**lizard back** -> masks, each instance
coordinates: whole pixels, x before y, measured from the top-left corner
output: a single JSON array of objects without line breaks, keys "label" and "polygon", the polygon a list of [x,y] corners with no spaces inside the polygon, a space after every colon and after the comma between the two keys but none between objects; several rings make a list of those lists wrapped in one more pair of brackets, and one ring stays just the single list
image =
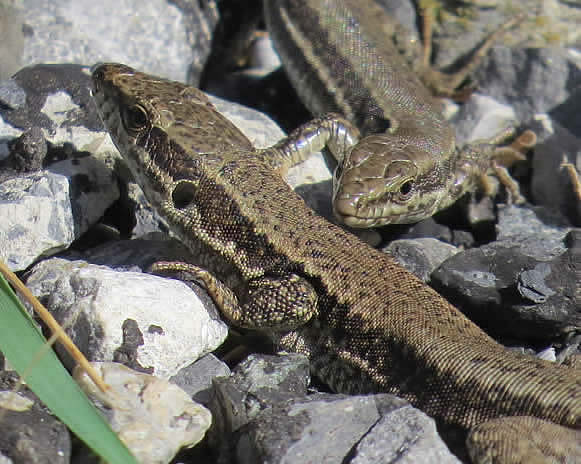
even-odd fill
[{"label": "lizard back", "polygon": [[195,252],[207,253],[206,265],[229,285],[242,302],[248,295],[248,286],[256,277],[294,273],[309,282],[317,293],[316,314],[304,325],[290,332],[272,334],[284,349],[307,353],[315,373],[338,392],[394,392],[434,417],[467,428],[491,418],[512,415],[530,415],[578,428],[581,420],[581,379],[574,370],[505,350],[433,290],[385,255],[315,214],[264,159],[270,151],[255,151],[241,133],[215,110],[203,93],[183,85],[143,74],[121,65],[100,65],[94,72],[94,94],[111,135],[152,204],[165,216],[175,233]]}]

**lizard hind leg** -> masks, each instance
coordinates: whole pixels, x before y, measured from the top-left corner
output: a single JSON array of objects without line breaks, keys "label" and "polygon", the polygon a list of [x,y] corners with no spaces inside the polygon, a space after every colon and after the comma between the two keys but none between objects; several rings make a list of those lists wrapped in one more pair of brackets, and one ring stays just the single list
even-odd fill
[{"label": "lizard hind leg", "polygon": [[208,271],[192,264],[181,262],[155,262],[148,271],[158,274],[173,275],[180,280],[194,281],[200,283],[206,290],[220,310],[222,314],[229,322],[238,327],[266,331],[288,331],[299,327],[310,320],[317,312],[317,293],[310,283],[302,277],[295,274],[291,274],[280,276],[264,276],[252,279],[247,283],[247,291],[239,297],[228,287]]},{"label": "lizard hind leg", "polygon": [[476,171],[478,175],[478,181],[485,194],[491,196],[495,195],[496,191],[495,186],[489,178],[486,171],[490,169],[500,182],[507,189],[509,196],[509,203],[521,204],[526,201],[525,197],[520,193],[520,189],[518,183],[510,174],[507,168],[511,166],[516,162],[527,160],[525,153],[531,149],[536,144],[537,136],[532,130],[526,130],[518,136],[508,145],[502,145],[514,136],[514,128],[507,128],[488,140],[469,144],[471,147],[482,143],[480,151],[488,161],[486,170]]},{"label": "lizard hind leg", "polygon": [[460,87],[461,85],[480,64],[490,49],[507,31],[520,23],[526,16],[518,14],[501,25],[494,31],[476,48],[467,62],[453,73],[445,73],[433,68],[430,62],[432,51],[432,31],[438,2],[433,0],[420,0],[420,12],[422,20],[423,51],[422,51],[421,74],[422,80],[427,87],[431,89],[432,93],[437,96],[451,98],[456,101],[465,101],[474,90],[475,86]]}]

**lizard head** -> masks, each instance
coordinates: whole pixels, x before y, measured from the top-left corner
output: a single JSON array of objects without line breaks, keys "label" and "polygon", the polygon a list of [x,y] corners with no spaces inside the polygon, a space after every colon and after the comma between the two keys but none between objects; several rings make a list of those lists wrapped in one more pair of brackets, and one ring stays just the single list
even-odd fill
[{"label": "lizard head", "polygon": [[358,228],[375,227],[388,224],[413,223],[429,217],[442,208],[442,203],[449,192],[447,170],[444,162],[437,165],[424,147],[412,144],[404,138],[397,138],[389,134],[378,134],[365,137],[356,145],[335,173],[333,203],[334,212],[340,221],[351,227]]},{"label": "lizard head", "polygon": [[223,163],[223,154],[232,146],[252,146],[238,129],[220,115],[204,93],[194,88],[181,83],[167,80],[139,72],[125,65],[112,63],[94,65],[92,71],[92,93],[102,120],[112,139],[139,185],[145,186],[144,191],[150,202],[156,207],[171,200],[176,201],[176,193],[185,189],[176,187],[187,182],[188,189],[194,188],[196,180],[209,170],[218,169]]},{"label": "lizard head", "polygon": [[146,189],[148,198],[154,205],[158,205],[170,195],[165,186],[170,185],[171,181],[168,177],[168,169],[174,161],[174,147],[168,134],[179,122],[179,103],[175,109],[171,107],[171,100],[176,101],[185,90],[185,85],[160,79],[137,71],[125,65],[112,63],[96,64],[92,69],[92,94],[102,120],[112,139],[139,185],[148,185]]}]

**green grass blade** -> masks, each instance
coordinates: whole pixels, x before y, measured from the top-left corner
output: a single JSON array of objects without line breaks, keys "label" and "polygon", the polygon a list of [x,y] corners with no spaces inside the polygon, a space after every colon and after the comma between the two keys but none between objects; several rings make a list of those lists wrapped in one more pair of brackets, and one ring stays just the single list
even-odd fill
[{"label": "green grass blade", "polygon": [[0,350],[13,367],[24,379],[27,385],[38,397],[73,433],[106,461],[111,464],[138,464],[135,459],[64,368],[52,350],[46,348],[46,341],[34,324],[29,315],[2,275],[0,273]]}]

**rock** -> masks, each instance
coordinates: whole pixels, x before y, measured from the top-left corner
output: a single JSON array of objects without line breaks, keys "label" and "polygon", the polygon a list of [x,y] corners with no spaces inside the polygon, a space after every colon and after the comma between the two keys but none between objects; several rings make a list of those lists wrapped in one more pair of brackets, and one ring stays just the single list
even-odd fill
[{"label": "rock", "polygon": [[0,215],[3,219],[0,223],[0,241],[3,245],[0,249],[0,256],[13,271],[24,269],[41,257],[53,255],[67,247],[101,217],[106,209],[119,195],[113,173],[94,158],[86,157],[78,160],[66,160],[52,165],[51,170],[42,171],[11,177],[0,183]]},{"label": "rock", "polygon": [[110,241],[81,253],[72,253],[65,255],[73,259],[83,259],[90,263],[104,265],[117,270],[137,270],[146,272],[152,264],[158,261],[175,261],[180,260],[195,261],[196,257],[179,241],[160,233],[150,233],[140,238],[129,240]]},{"label": "rock", "polygon": [[202,440],[211,423],[211,414],[206,408],[192,401],[188,395],[177,386],[159,378],[134,371],[120,364],[114,363],[92,363],[97,371],[112,389],[105,393],[98,389],[89,377],[78,368],[75,369],[74,378],[104,414],[112,428],[141,464],[164,464],[170,461],[181,448],[193,446]]},{"label": "rock", "polygon": [[427,238],[432,237],[446,243],[451,243],[452,239],[452,233],[449,227],[439,224],[432,218],[428,218],[418,223],[411,225],[407,231],[400,237],[403,239]]},{"label": "rock", "polygon": [[[456,456],[452,454],[438,434],[434,420],[420,411],[408,405],[404,405],[383,413],[381,418],[357,445],[351,464],[377,464],[391,462],[415,464],[424,463],[460,463]],[[394,398],[393,402],[397,404]]]},{"label": "rock", "polygon": [[214,355],[210,353],[204,356],[188,366],[181,369],[177,374],[170,378],[170,381],[184,390],[188,395],[201,404],[206,405],[210,404],[213,387],[212,387],[213,378],[224,378],[229,377],[231,373],[229,367]]},{"label": "rock", "polygon": [[23,16],[21,10],[10,4],[3,2],[0,6],[0,55],[2,58],[0,65],[0,81],[8,78],[21,67],[24,45]]},{"label": "rock", "polygon": [[198,73],[209,51],[212,32],[217,20],[217,10],[215,1],[204,2],[203,8],[196,2],[166,2],[162,0],[155,0],[146,4],[129,0],[123,1],[106,1],[97,3],[86,0],[75,1],[61,0],[48,3],[31,0],[23,0],[19,5],[26,14],[27,33],[24,42],[23,64],[48,62],[61,63],[73,62],[91,65],[100,61],[115,61],[131,65],[150,73],[184,81],[189,73]]},{"label": "rock", "polygon": [[296,399],[276,404],[260,413],[241,433],[235,450],[239,463],[272,462],[300,463],[309,462],[351,462],[355,463],[390,462],[428,463],[437,462],[459,463],[438,437],[433,420],[400,399],[392,395],[351,396],[326,394],[317,394],[301,399]]},{"label": "rock", "polygon": [[[378,456],[401,456],[402,450],[408,462],[434,462],[434,457],[440,457],[443,462],[459,462],[450,453],[437,434],[433,420],[413,408],[405,401],[390,395],[351,396],[326,394],[306,395],[307,364],[304,356],[295,354],[283,356],[252,356],[235,368],[233,375],[227,379],[214,380],[216,392],[212,406],[215,422],[210,442],[219,447],[216,442],[221,438],[222,447],[219,462],[231,462],[234,454],[239,463],[268,462],[344,462],[350,454],[354,462],[391,462],[379,460]],[[384,436],[389,430],[389,440]]]},{"label": "rock", "polygon": [[[119,195],[116,177],[112,171],[113,161],[118,155],[102,126],[89,93],[87,69],[77,65],[38,65],[20,70],[11,80],[0,83],[2,100],[10,103],[0,106],[0,157],[11,167],[24,167],[29,170],[44,166],[44,170],[22,175],[11,172],[2,172],[0,188],[0,215],[6,219],[0,225],[0,240],[6,243],[0,254],[13,270],[22,270],[42,256],[49,256],[67,247],[94,224]],[[24,105],[20,101],[22,92],[26,96]]]},{"label": "rock", "polygon": [[35,395],[24,385],[20,384],[18,375],[11,371],[0,371],[0,448],[1,454],[0,461],[18,464],[68,464],[71,457],[71,441],[67,428],[54,417],[47,408],[43,406]]},{"label": "rock", "polygon": [[524,255],[544,260],[549,259],[563,253],[567,248],[564,242],[566,235],[571,230],[570,223],[559,213],[543,207],[524,208],[513,206],[499,208],[497,228],[497,241],[509,246],[516,246]]},{"label": "rock", "polygon": [[117,272],[105,266],[93,265],[83,261],[70,261],[54,257],[35,266],[28,277],[26,284],[64,326],[75,343],[91,361],[119,361],[134,369],[167,379],[200,357],[218,347],[227,336],[227,327],[213,310],[208,310],[185,283],[178,281],[135,272]]},{"label": "rock", "polygon": [[5,161],[4,165],[18,172],[34,172],[40,170],[47,153],[47,146],[46,141],[43,136],[42,130],[38,127],[32,127],[15,140],[13,146],[9,147],[10,155]]},{"label": "rock", "polygon": [[306,395],[309,378],[309,366],[307,358],[303,355],[295,354],[290,354],[282,356],[251,355],[234,369],[232,376],[228,378],[218,378],[214,380],[214,391],[209,407],[212,412],[214,422],[209,439],[213,447],[218,450],[221,462],[231,462],[234,444],[232,440],[235,433],[253,419],[263,410],[270,407],[274,404],[283,403],[292,398],[301,398]]},{"label": "rock", "polygon": [[465,143],[489,139],[501,132],[505,128],[516,125],[517,121],[517,116],[514,110],[511,106],[501,103],[488,95],[473,94],[467,102],[461,107],[452,120],[456,130],[457,142],[460,146]]},{"label": "rock", "polygon": [[533,114],[547,112],[566,100],[581,81],[581,60],[565,49],[554,48],[522,48],[514,49],[495,47],[489,53],[483,64],[474,75],[479,83],[479,91],[503,103],[508,103],[514,110],[520,121],[527,121]]},{"label": "rock", "polygon": [[531,340],[546,340],[559,337],[581,325],[579,281],[574,269],[579,263],[578,251],[571,247],[557,257],[533,257],[527,251],[531,248],[514,245],[509,241],[502,241],[459,253],[448,260],[432,274],[432,282],[435,288],[466,313],[468,317],[492,334]]},{"label": "rock", "polygon": [[416,239],[404,239],[392,241],[384,250],[394,257],[397,262],[425,282],[429,281],[430,275],[440,264],[450,257],[459,252],[457,248],[433,238],[420,238]]}]

